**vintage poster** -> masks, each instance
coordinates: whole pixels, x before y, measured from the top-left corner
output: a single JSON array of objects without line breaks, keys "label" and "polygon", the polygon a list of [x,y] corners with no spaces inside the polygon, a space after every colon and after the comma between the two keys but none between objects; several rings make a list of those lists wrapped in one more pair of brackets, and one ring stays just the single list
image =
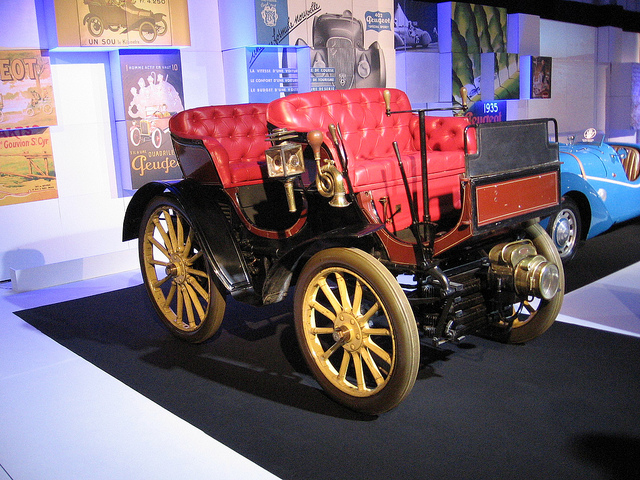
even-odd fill
[{"label": "vintage poster", "polygon": [[80,46],[108,46],[171,45],[169,5],[171,0],[77,0],[78,18],[82,21],[80,32]]},{"label": "vintage poster", "polygon": [[190,46],[190,39],[188,9],[188,0],[47,0],[45,4],[45,14],[51,19],[55,18],[55,36],[58,47],[105,47],[118,48],[130,46]]},{"label": "vintage poster", "polygon": [[[457,2],[439,4],[439,17],[441,53],[452,53],[452,88],[454,100],[460,102],[460,89],[464,86],[467,90],[468,102],[473,103],[482,99],[482,80],[481,75],[490,76],[493,81],[495,75],[500,75],[494,82],[494,93],[496,97],[511,98],[512,92],[504,87],[507,82],[515,85],[519,76],[519,69],[513,67],[513,57],[507,54],[507,10],[503,8]],[[495,54],[494,68],[483,72],[481,54]],[[449,38],[442,42],[445,29]]]},{"label": "vintage poster", "polygon": [[120,52],[120,63],[125,114],[126,138],[119,138],[119,142],[126,142],[132,188],[135,189],[151,181],[178,179],[182,176],[172,145],[168,124],[171,116],[184,109],[183,90],[180,51],[150,51],[149,53],[129,52]]},{"label": "vintage poster", "polygon": [[438,52],[438,33],[437,4],[414,0],[395,0],[394,29],[394,45],[397,50],[409,50],[416,49]]},{"label": "vintage poster", "polygon": [[377,2],[326,0],[307,1],[303,0],[255,0],[258,43],[272,45],[291,45],[308,47],[310,58],[310,90],[340,89],[395,86],[395,61],[393,19],[393,0],[381,0]]},{"label": "vintage poster", "polygon": [[0,130],[49,126],[57,125],[57,121],[48,52],[37,50],[8,50],[0,52]]},{"label": "vintage poster", "polygon": [[50,136],[48,127],[39,129],[0,131],[0,206],[57,198],[57,185]]},{"label": "vintage poster", "polygon": [[551,84],[552,62],[552,57],[545,57],[535,56],[531,58],[531,98],[551,98]]},{"label": "vintage poster", "polygon": [[520,79],[519,58],[519,54],[503,53],[495,53],[494,64],[494,99],[499,100],[520,99]]},{"label": "vintage poster", "polygon": [[277,98],[299,91],[297,56],[296,49],[292,48],[262,46],[253,48],[247,48],[249,103],[267,103]]}]

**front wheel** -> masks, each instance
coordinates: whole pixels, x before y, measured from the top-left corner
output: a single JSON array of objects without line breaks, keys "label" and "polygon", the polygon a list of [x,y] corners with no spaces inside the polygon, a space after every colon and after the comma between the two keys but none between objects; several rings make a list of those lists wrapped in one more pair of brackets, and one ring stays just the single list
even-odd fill
[{"label": "front wheel", "polygon": [[558,251],[563,263],[567,263],[575,257],[581,239],[582,225],[579,210],[575,202],[569,196],[562,199],[560,210],[550,218],[547,226],[547,230]]},{"label": "front wheel", "polygon": [[139,146],[141,142],[141,131],[138,127],[134,127],[130,132],[130,137],[131,143],[135,146]]},{"label": "front wheel", "polygon": [[182,339],[194,343],[203,342],[216,333],[222,322],[226,306],[225,300],[214,280],[214,274],[198,234],[186,213],[172,196],[161,196],[153,199],[147,208],[141,224],[139,238],[139,256],[144,282],[153,305],[160,318],[173,334]]},{"label": "front wheel", "polygon": [[151,21],[145,20],[140,25],[138,29],[141,39],[146,43],[152,43],[156,39],[157,35],[156,27]]},{"label": "front wheel", "polygon": [[544,229],[538,224],[534,224],[526,228],[526,235],[533,243],[538,253],[557,266],[559,271],[559,289],[555,296],[548,300],[533,297],[513,305],[513,315],[515,316],[510,334],[507,340],[510,343],[523,343],[531,340],[542,334],[553,324],[559,313],[563,302],[565,282],[562,260],[554,243]]},{"label": "front wheel", "polygon": [[349,408],[368,414],[380,414],[397,406],[412,389],[417,375],[420,353],[418,332],[413,312],[405,295],[395,278],[377,259],[359,249],[349,248],[331,248],[319,252],[308,261],[300,275],[296,289],[294,304],[296,333],[305,359],[317,381],[331,397]]}]

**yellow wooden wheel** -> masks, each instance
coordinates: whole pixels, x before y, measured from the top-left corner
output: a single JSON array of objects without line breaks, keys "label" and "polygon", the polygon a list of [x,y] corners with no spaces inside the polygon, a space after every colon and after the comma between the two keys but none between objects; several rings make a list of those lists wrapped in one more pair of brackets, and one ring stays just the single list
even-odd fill
[{"label": "yellow wooden wheel", "polygon": [[142,222],[139,238],[139,256],[144,282],[155,309],[163,322],[173,334],[185,340],[196,343],[207,340],[218,330],[223,319],[226,303],[213,278],[211,267],[200,240],[187,215],[174,198],[167,196],[156,197],[149,205]]}]

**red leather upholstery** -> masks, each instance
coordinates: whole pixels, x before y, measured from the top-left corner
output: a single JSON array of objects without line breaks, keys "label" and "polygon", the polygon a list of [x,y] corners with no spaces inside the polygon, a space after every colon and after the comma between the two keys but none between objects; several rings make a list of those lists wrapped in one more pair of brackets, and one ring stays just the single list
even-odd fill
[{"label": "red leather upholstery", "polygon": [[267,134],[266,113],[267,104],[241,104],[237,105],[207,106],[186,110],[175,115],[170,119],[169,126],[172,133],[178,137],[201,140],[211,155],[224,188],[258,183],[262,182],[265,169],[265,151],[269,144],[266,141]]},{"label": "red leather upholstery", "polygon": [[[342,132],[349,161],[349,175],[356,192],[368,191],[372,193],[382,219],[390,218],[395,230],[406,228],[410,223],[409,209],[400,171],[392,143],[397,141],[407,175],[413,190],[421,200],[421,168],[418,115],[411,113],[400,113],[387,116],[382,89],[350,89],[307,93],[288,96],[271,102],[267,110],[267,121],[274,125],[302,132],[318,129],[325,135],[325,142],[335,159],[336,153],[328,133],[329,124],[339,124]],[[464,129],[470,123],[465,117],[427,117],[426,128],[431,219],[437,221],[445,212],[461,208],[460,186],[459,175],[465,171],[464,143]],[[391,96],[391,111],[406,111],[412,108],[405,93],[399,90],[389,89]],[[470,140],[470,149],[475,152],[475,138]],[[388,205],[383,212],[381,200]]]}]

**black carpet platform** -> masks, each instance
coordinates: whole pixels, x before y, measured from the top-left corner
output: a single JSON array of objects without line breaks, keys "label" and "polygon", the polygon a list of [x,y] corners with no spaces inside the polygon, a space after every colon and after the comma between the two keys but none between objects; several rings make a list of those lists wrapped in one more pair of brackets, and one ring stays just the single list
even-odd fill
[{"label": "black carpet platform", "polygon": [[173,338],[156,319],[142,286],[16,313],[45,334],[211,436],[284,479],[547,479],[634,478],[640,468],[640,339],[557,323],[544,335],[526,345],[504,345],[471,336],[465,344],[435,350],[424,347],[419,377],[410,396],[395,410],[379,417],[363,417],[335,404],[322,393],[302,363],[295,339],[289,302],[260,309],[230,302],[221,334],[203,345],[190,345]]},{"label": "black carpet platform", "polygon": [[[379,417],[363,417],[339,406],[325,396],[307,372],[298,349],[293,328],[290,300],[271,307],[255,308],[230,301],[220,334],[203,345],[190,345],[171,337],[155,316],[143,285],[83,299],[17,312],[20,317],[56,341],[239,453],[284,479],[324,480],[467,479],[635,479],[640,471],[640,339],[556,322],[544,335],[525,345],[503,345],[472,336],[460,346],[446,346],[440,350],[424,347],[418,380],[410,396],[396,409]],[[640,260],[640,220],[635,220],[587,242],[566,270],[568,292]]]}]

